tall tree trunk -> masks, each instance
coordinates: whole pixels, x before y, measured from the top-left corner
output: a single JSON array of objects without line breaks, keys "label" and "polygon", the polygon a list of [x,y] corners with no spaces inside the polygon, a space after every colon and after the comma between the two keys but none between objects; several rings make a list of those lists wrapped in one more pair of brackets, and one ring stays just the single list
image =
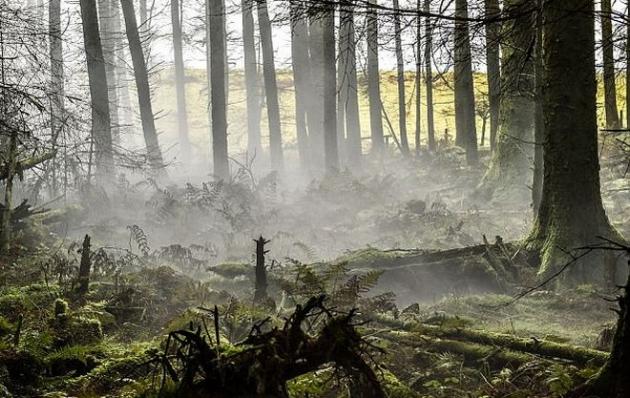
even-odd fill
[{"label": "tall tree trunk", "polygon": [[292,55],[292,66],[295,91],[295,112],[296,128],[298,148],[301,166],[305,169],[309,164],[309,138],[307,126],[307,110],[308,96],[313,94],[310,91],[310,64],[308,50],[308,34],[306,9],[302,3],[291,2],[291,35]]},{"label": "tall tree trunk", "polygon": [[[488,97],[490,117],[490,146],[492,151],[494,151],[496,142],[496,138],[499,126],[499,113],[501,90],[500,77],[501,79],[500,64],[500,36],[501,24],[498,22],[490,22],[485,25],[486,37],[486,60],[488,88]],[[485,18],[499,18],[501,13],[498,0],[485,0]]]},{"label": "tall tree trunk", "polygon": [[105,69],[107,78],[112,136],[113,143],[118,143],[120,138],[120,124],[118,114],[118,84],[116,71],[117,67],[117,56],[115,50],[115,36],[116,32],[114,29],[114,7],[118,7],[118,0],[98,0],[98,5],[99,25],[103,50],[103,56],[105,64]]},{"label": "tall tree trunk", "polygon": [[406,102],[405,95],[405,77],[404,62],[402,46],[402,32],[399,8],[399,0],[393,0],[394,14],[394,23],[395,49],[397,64],[397,77],[398,99],[399,130],[401,147],[403,155],[409,155],[409,147],[407,133]]},{"label": "tall tree trunk", "polygon": [[114,53],[117,60],[114,70],[116,78],[117,106],[118,139],[117,143],[120,143],[120,137],[125,136],[127,131],[132,130],[133,132],[134,118],[131,106],[131,101],[129,91],[129,84],[126,66],[126,53],[127,47],[124,43],[124,39],[125,35],[122,26],[124,23],[121,13],[120,5],[117,0],[113,0],[111,4],[112,28],[114,44]]},{"label": "tall tree trunk", "polygon": [[[419,155],[421,150],[421,122],[422,112],[421,97],[422,75],[422,46],[421,42],[422,38],[422,20],[419,14],[416,18],[416,59],[415,94],[416,98],[415,105],[415,151],[416,155]],[[421,0],[417,0],[417,9],[419,13],[422,9]]]},{"label": "tall tree trunk", "polygon": [[[436,149],[433,100],[433,83],[432,60],[432,56],[433,28],[431,19],[427,17],[425,20],[425,50],[424,54],[425,72],[426,97],[427,109],[427,132],[428,146],[430,151],[435,151]],[[430,5],[430,0],[424,0],[424,12],[428,14],[431,10]]]},{"label": "tall tree trunk", "polygon": [[92,113],[92,138],[95,155],[95,162],[97,169],[97,182],[106,183],[113,178],[113,157],[111,127],[107,78],[99,29],[96,0],[80,0],[80,6],[83,29],[84,45],[86,54]]},{"label": "tall tree trunk", "polygon": [[152,108],[151,95],[146,64],[141,41],[136,20],[133,2],[128,0],[121,0],[122,9],[125,22],[126,32],[134,70],[135,81],[137,89],[139,106],[144,137],[147,150],[149,165],[156,170],[163,168],[163,160],[158,140]]},{"label": "tall tree trunk", "polygon": [[[626,45],[625,49],[626,53],[626,128],[630,129],[630,23],[628,23],[626,30]],[[630,3],[627,8],[627,13],[626,17],[630,20]]]},{"label": "tall tree trunk", "polygon": [[474,83],[472,69],[472,61],[468,22],[462,19],[468,18],[467,0],[455,0],[455,14],[459,19],[455,22],[454,39],[454,74],[455,106],[456,130],[456,145],[466,149],[466,154],[468,165],[475,165],[478,161],[475,116]]},{"label": "tall tree trunk", "polygon": [[[353,0],[347,0],[342,2],[340,14],[340,41],[342,50],[339,55],[345,59],[344,64],[345,68],[344,73],[344,85],[343,87],[346,91],[343,96],[345,103],[344,103],[346,123],[345,129],[347,138],[346,143],[346,155],[350,166],[355,168],[360,165],[362,153],[361,133],[359,113],[356,59],[355,24],[354,23],[354,7]],[[344,121],[338,121],[340,124]]]},{"label": "tall tree trunk", "polygon": [[522,14],[522,10],[529,4],[531,0],[504,0],[503,49],[500,112],[500,130],[496,148],[489,168],[483,178],[479,190],[484,197],[502,205],[530,203],[531,195],[529,187],[532,182],[530,159],[533,154],[534,146],[530,144],[534,139],[535,105],[535,63],[530,51],[531,43],[535,43],[535,14],[531,13]]},{"label": "tall tree trunk", "polygon": [[225,179],[229,178],[229,171],[227,133],[227,104],[226,100],[225,75],[225,30],[222,21],[224,17],[223,0],[210,0],[210,24],[211,76],[212,127],[214,174],[220,178]]},{"label": "tall tree trunk", "polygon": [[367,75],[371,136],[372,144],[372,151],[377,154],[383,153],[384,147],[384,138],[382,122],[382,118],[380,86],[380,72],[378,54],[378,18],[375,6],[377,0],[369,0],[366,18],[367,20],[367,31],[366,35],[367,43]]},{"label": "tall tree trunk", "polygon": [[[16,173],[17,163],[18,130],[13,128],[11,132],[7,143],[8,147],[6,151],[6,168],[7,176],[5,180],[4,199],[4,207],[2,210],[0,221],[0,254],[4,255],[8,255],[10,247],[12,232],[12,227],[11,222],[13,202],[13,187],[14,177]],[[2,96],[6,95],[4,92]]]},{"label": "tall tree trunk", "polygon": [[323,86],[324,88],[324,135],[325,157],[325,166],[327,171],[332,171],[338,169],[339,165],[337,127],[337,97],[335,45],[335,14],[333,5],[328,5],[321,18],[323,31],[323,56],[325,65]]},{"label": "tall tree trunk", "polygon": [[[541,264],[539,273],[544,279],[572,259],[565,251],[599,242],[597,236],[623,241],[610,224],[603,208],[600,190],[596,99],[597,86],[595,69],[594,22],[594,2],[590,0],[574,0],[570,2],[544,2],[543,8],[544,26],[543,40],[545,73],[543,93],[544,127],[544,173],[542,201],[528,245],[540,253]],[[566,284],[598,283],[611,283],[613,268],[610,254],[602,251],[580,259],[562,274]]]},{"label": "tall tree trunk", "polygon": [[181,150],[182,159],[189,159],[190,155],[190,145],[188,127],[185,81],[185,69],[183,55],[182,20],[180,4],[180,0],[171,0],[171,14],[172,28],[175,71],[175,79],[177,102],[177,115],[179,139]]},{"label": "tall tree trunk", "polygon": [[311,84],[312,93],[309,108],[308,119],[310,143],[312,152],[311,157],[314,166],[323,168],[325,163],[324,154],[324,121],[323,117],[324,107],[324,94],[323,90],[324,74],[325,65],[324,60],[323,37],[323,28],[321,18],[321,10],[318,4],[312,2],[308,9],[309,19],[309,43],[310,61],[312,85]]},{"label": "tall tree trunk", "polygon": [[543,27],[542,8],[543,0],[537,0],[536,29],[535,66],[535,120],[534,141],[535,145],[534,152],[534,168],[532,188],[532,205],[534,214],[538,214],[542,195],[544,169],[543,158],[544,124],[543,101],[543,80],[544,76],[543,43]]},{"label": "tall tree trunk", "polygon": [[271,167],[276,170],[281,170],[283,167],[283,159],[282,136],[279,111],[278,89],[277,86],[275,65],[271,23],[269,18],[267,4],[267,0],[261,0],[257,2],[259,27],[261,39],[263,66],[263,72],[265,87],[265,91],[269,129]]},{"label": "tall tree trunk", "polygon": [[242,13],[244,56],[244,68],[246,91],[248,138],[248,152],[250,156],[258,156],[262,155],[260,124],[260,91],[256,56],[255,33],[254,18],[253,20],[252,9],[255,3],[253,0],[242,0]]},{"label": "tall tree trunk", "polygon": [[[56,149],[58,138],[61,134],[65,126],[66,120],[64,99],[65,93],[64,75],[63,54],[63,44],[61,26],[61,0],[50,0],[49,5],[49,49],[51,80],[51,138],[53,149]],[[51,190],[54,198],[58,192],[58,185],[55,165],[53,163]]]},{"label": "tall tree trunk", "polygon": [[611,4],[611,0],[601,0],[601,15],[602,41],[604,80],[605,111],[606,123],[607,128],[615,129],[620,127],[616,95],[616,85],[614,51],[614,42],[612,26]]},{"label": "tall tree trunk", "polygon": [[347,62],[346,48],[346,44],[342,36],[342,27],[344,15],[343,12],[344,2],[340,1],[339,3],[340,12],[338,33],[337,56],[337,117],[337,143],[340,166],[347,164],[347,158],[345,152],[346,148],[346,132],[345,119],[346,121],[345,108],[347,101],[348,89],[346,76]]},{"label": "tall tree trunk", "polygon": [[140,26],[144,29],[148,29],[148,26],[144,26],[148,23],[148,11],[147,0],[139,0],[139,6],[140,22]]}]

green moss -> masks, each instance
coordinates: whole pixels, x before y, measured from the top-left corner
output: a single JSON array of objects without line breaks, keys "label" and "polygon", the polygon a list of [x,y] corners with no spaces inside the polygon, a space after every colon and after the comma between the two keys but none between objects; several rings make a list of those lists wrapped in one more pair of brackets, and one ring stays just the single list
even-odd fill
[{"label": "green moss", "polygon": [[253,275],[254,268],[250,264],[246,263],[223,263],[210,268],[210,271],[227,278],[235,278],[241,276],[249,276]]},{"label": "green moss", "polygon": [[336,260],[338,262],[345,262],[349,268],[373,268],[378,267],[379,264],[390,261],[398,257],[397,255],[391,252],[384,252],[376,248],[369,247],[362,249],[349,252]]}]

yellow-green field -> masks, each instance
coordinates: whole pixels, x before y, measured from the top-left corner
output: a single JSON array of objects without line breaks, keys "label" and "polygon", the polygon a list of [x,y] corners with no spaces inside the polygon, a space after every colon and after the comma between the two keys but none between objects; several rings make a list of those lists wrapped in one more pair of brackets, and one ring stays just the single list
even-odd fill
[{"label": "yellow-green field", "polygon": [[[208,153],[209,143],[206,78],[205,69],[188,69],[187,74],[187,83],[186,88],[190,137],[199,154],[203,156]],[[169,147],[177,142],[176,101],[173,70],[166,70],[154,77],[153,85],[155,89],[153,101],[155,111],[161,113],[156,125],[161,132],[161,143]],[[245,95],[243,73],[239,70],[230,71],[228,119],[229,148],[231,153],[241,152],[246,146],[247,136]],[[442,139],[447,128],[451,137],[454,132],[454,113],[452,85],[452,74],[447,74],[434,80],[435,125],[437,138]],[[278,85],[280,92],[280,107],[284,142],[287,147],[295,147],[294,95],[291,71],[278,71]],[[398,98],[395,72],[383,72],[381,79],[382,99],[395,133],[398,137]],[[409,143],[413,146],[415,130],[415,75],[409,72],[406,77],[407,119]],[[370,133],[368,105],[364,79],[360,78],[360,106],[362,135],[367,138]],[[477,73],[475,77],[476,101],[487,102],[487,87],[485,74]],[[425,91],[423,85],[422,90],[422,123],[421,138],[424,145],[426,141],[426,116]],[[620,78],[618,82],[618,104],[620,111],[625,109],[625,79]],[[598,98],[598,113],[600,125],[603,125],[603,90],[600,83]],[[268,139],[266,125],[266,110],[263,109],[261,122],[264,146]],[[482,118],[477,116],[478,138],[481,141]],[[384,119],[383,123],[385,134],[391,134],[388,124]],[[485,145],[489,145],[489,126],[487,126]]]}]

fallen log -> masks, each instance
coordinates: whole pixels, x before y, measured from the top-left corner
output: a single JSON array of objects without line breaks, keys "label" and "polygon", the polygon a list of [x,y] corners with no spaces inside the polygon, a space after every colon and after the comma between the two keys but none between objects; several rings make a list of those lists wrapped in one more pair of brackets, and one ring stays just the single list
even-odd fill
[{"label": "fallen log", "polygon": [[599,366],[605,363],[608,358],[609,354],[605,352],[589,348],[541,340],[534,338],[526,339],[506,334],[463,328],[446,328],[418,323],[407,323],[381,317],[377,322],[414,334],[420,338],[424,336],[429,338],[478,344],[490,347],[505,349],[516,352],[526,353],[549,359],[559,359],[572,362],[579,365],[593,364]]}]

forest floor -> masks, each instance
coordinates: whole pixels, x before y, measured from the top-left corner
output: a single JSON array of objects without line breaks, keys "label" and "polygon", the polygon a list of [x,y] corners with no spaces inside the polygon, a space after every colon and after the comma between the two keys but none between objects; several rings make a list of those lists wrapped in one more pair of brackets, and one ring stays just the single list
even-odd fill
[{"label": "forest floor", "polygon": [[[116,191],[84,190],[78,202],[30,216],[21,222],[12,255],[0,263],[0,396],[82,397],[193,396],[192,386],[211,384],[210,370],[219,369],[224,378],[251,355],[252,378],[262,378],[265,361],[286,354],[280,351],[267,355],[274,342],[265,338],[295,321],[301,304],[325,294],[325,311],[307,315],[300,325],[314,344],[337,319],[347,319],[361,335],[360,354],[373,369],[387,397],[559,397],[594,374],[607,356],[615,315],[610,300],[617,292],[586,285],[570,290],[541,288],[521,295],[537,283],[536,267],[520,245],[532,221],[529,206],[474,202],[471,195],[484,170],[465,168],[461,152],[451,147],[435,155],[368,166],[360,176],[345,172],[301,184],[284,182],[275,174],[252,176],[246,167],[237,170],[229,181],[179,185],[148,179],[133,182],[121,175]],[[612,147],[603,152],[602,191],[610,219],[626,237],[630,231],[629,183]],[[288,382],[290,397],[344,397],[353,389],[352,376],[327,361]],[[271,240],[267,247],[268,300],[255,302],[254,239],[261,235]],[[91,263],[89,290],[82,293],[77,275],[82,260]],[[198,335],[211,350],[207,356],[193,356],[200,349],[191,335]],[[92,237],[90,250],[81,250],[85,233]]]}]

